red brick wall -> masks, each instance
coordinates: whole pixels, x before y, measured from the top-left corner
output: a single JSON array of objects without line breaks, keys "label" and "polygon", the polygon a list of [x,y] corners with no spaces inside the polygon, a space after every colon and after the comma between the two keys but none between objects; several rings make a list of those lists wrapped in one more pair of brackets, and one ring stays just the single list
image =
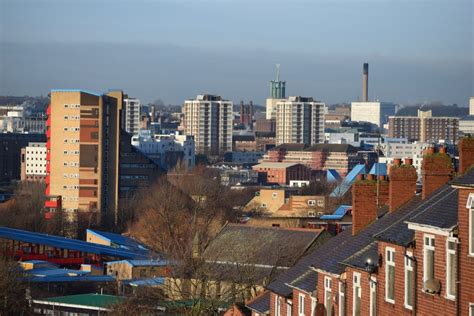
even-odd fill
[{"label": "red brick wall", "polygon": [[353,301],[354,297],[353,288],[354,290],[353,283],[353,278],[354,272],[360,273],[361,279],[361,311],[360,315],[369,315],[370,301],[369,276],[367,272],[350,268],[346,268],[346,292],[345,296],[346,300],[346,315],[353,315]]},{"label": "red brick wall", "polygon": [[390,168],[389,195],[389,208],[390,212],[394,211],[401,206],[409,201],[415,195],[416,191],[416,186],[417,176],[416,169],[412,166],[398,166],[392,165]]},{"label": "red brick wall", "polygon": [[[375,220],[377,216],[377,181],[361,180],[355,182],[352,188],[352,230],[354,236],[356,234]],[[388,183],[384,180],[379,183],[379,205],[383,205],[387,202],[388,196]]]},{"label": "red brick wall", "polygon": [[468,168],[474,164],[474,139],[470,138],[462,138],[459,142],[458,146],[459,150],[459,169],[460,173],[464,173]]},{"label": "red brick wall", "polygon": [[433,192],[449,181],[451,177],[453,170],[450,157],[447,154],[438,153],[434,154],[424,155],[422,166],[423,180],[423,187],[422,198],[424,199]]},{"label": "red brick wall", "polygon": [[459,226],[459,254],[460,282],[459,287],[460,309],[461,315],[469,315],[468,309],[469,305],[469,302],[474,303],[474,257],[469,256],[468,242],[469,236],[469,215],[468,210],[466,207],[467,199],[470,193],[474,193],[474,190],[460,189],[459,192],[458,214]]},{"label": "red brick wall", "polygon": [[304,295],[304,311],[305,315],[312,315],[311,312],[311,298],[310,294],[296,290],[294,288],[293,293],[293,300],[292,298],[293,304],[292,315],[295,316],[299,316],[299,296],[300,294]]},{"label": "red brick wall", "polygon": [[[404,260],[405,248],[403,247],[379,241],[378,246],[379,255],[381,255],[380,265],[376,276],[377,280],[377,311],[379,315],[411,315],[412,311],[404,307]],[[385,250],[387,246],[395,249],[395,287],[394,304],[390,303],[385,300],[385,284],[386,280],[385,275]],[[365,294],[368,294],[367,289]],[[362,295],[365,295],[363,291]]]},{"label": "red brick wall", "polygon": [[[325,285],[324,281],[325,277],[331,277],[332,281],[332,303],[333,301],[332,308],[332,315],[338,315],[339,302],[338,301],[338,286],[339,282],[338,278],[328,275],[322,273],[318,273],[317,299],[318,303],[319,304],[323,304],[324,306],[324,295]],[[346,304],[347,302],[347,295],[346,297]],[[350,315],[347,312],[346,315]],[[307,314],[310,315],[312,314]]]},{"label": "red brick wall", "polygon": [[414,254],[417,259],[418,265],[417,278],[417,313],[421,315],[456,315],[456,308],[455,301],[446,298],[446,237],[441,235],[429,234],[435,236],[435,269],[434,267],[435,278],[441,282],[441,293],[433,295],[429,294],[423,292],[423,253],[424,237],[425,233],[416,231],[415,238],[417,247],[414,250]]},{"label": "red brick wall", "polygon": [[[291,315],[287,315],[287,306],[286,302],[287,302],[286,298],[278,296],[278,298],[280,301],[280,315],[283,316],[293,316]],[[270,315],[276,315],[275,312],[275,300],[277,299],[277,295],[275,293],[271,293],[270,306]],[[293,309],[294,311],[294,306]]]}]

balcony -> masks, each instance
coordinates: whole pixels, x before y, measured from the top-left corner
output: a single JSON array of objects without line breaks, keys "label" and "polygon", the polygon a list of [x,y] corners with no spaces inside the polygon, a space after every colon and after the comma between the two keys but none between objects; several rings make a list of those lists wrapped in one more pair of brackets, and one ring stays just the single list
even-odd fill
[{"label": "balcony", "polygon": [[57,200],[51,201],[52,200],[49,200],[45,201],[45,207],[50,208],[57,208],[58,204],[58,201]]},{"label": "balcony", "polygon": [[49,125],[46,132],[46,134],[48,141],[51,137],[51,128],[50,130]]},{"label": "balcony", "polygon": [[50,183],[50,175],[48,174],[45,179],[45,183],[49,185]]},{"label": "balcony", "polygon": [[51,117],[49,116],[46,122],[46,126],[49,127],[51,126]]},{"label": "balcony", "polygon": [[46,114],[49,116],[51,115],[51,104],[49,104],[47,108]]},{"label": "balcony", "polygon": [[45,195],[50,195],[50,187],[49,183],[46,183]]},{"label": "balcony", "polygon": [[46,171],[49,176],[50,170],[50,165],[49,160],[46,164]]}]

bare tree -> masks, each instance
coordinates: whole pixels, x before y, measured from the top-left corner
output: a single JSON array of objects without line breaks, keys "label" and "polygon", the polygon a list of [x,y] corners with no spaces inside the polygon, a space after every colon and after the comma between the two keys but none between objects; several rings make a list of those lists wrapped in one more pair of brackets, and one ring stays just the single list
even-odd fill
[{"label": "bare tree", "polygon": [[31,313],[27,299],[27,286],[21,279],[23,276],[21,271],[15,262],[3,256],[0,256],[0,315],[27,315]]}]

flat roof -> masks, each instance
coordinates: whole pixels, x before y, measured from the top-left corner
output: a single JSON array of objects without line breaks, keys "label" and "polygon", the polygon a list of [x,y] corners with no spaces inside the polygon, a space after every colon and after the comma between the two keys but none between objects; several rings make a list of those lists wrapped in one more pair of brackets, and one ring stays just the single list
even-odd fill
[{"label": "flat roof", "polygon": [[264,168],[287,168],[296,165],[300,164],[299,163],[285,162],[263,162],[261,163],[256,165],[252,167],[255,168],[259,168],[257,167]]},{"label": "flat roof", "polygon": [[91,243],[85,241],[57,236],[21,230],[4,227],[0,227],[0,238],[44,245],[65,249],[69,249],[83,252],[108,256],[126,259],[147,259],[147,256],[141,252],[117,248]]},{"label": "flat roof", "polygon": [[48,298],[37,300],[33,300],[33,303],[47,305],[59,306],[93,310],[97,310],[110,311],[110,307],[125,300],[125,298],[120,296],[107,295],[99,294],[78,294],[80,295],[75,295],[56,297]]}]

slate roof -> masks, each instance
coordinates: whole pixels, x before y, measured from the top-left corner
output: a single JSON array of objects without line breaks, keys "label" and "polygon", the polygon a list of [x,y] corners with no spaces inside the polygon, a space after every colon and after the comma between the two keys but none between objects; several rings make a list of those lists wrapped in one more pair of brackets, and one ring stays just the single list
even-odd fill
[{"label": "slate roof", "polygon": [[357,252],[348,258],[343,261],[342,264],[361,269],[365,269],[367,261],[369,258],[373,264],[378,264],[378,246],[376,241],[373,242],[358,252]]},{"label": "slate roof", "polygon": [[310,293],[314,291],[316,289],[317,283],[317,272],[311,269],[305,272],[305,273],[288,284],[288,286]]},{"label": "slate roof", "polygon": [[321,235],[326,235],[327,233],[320,230],[296,229],[289,229],[273,227],[258,227],[242,224],[227,224],[219,233],[206,249],[203,256],[207,261],[214,262],[221,262],[247,264],[255,264],[268,266],[291,267],[297,259],[301,257],[309,247],[313,245]]},{"label": "slate roof", "polygon": [[451,181],[451,184],[457,186],[462,186],[473,187],[474,185],[474,168],[469,170],[465,173],[465,174],[459,177],[458,177]]},{"label": "slate roof", "polygon": [[246,304],[247,307],[252,310],[260,314],[264,314],[269,312],[270,302],[271,293],[270,291],[266,291],[261,294],[261,295],[257,297],[252,301]]}]

